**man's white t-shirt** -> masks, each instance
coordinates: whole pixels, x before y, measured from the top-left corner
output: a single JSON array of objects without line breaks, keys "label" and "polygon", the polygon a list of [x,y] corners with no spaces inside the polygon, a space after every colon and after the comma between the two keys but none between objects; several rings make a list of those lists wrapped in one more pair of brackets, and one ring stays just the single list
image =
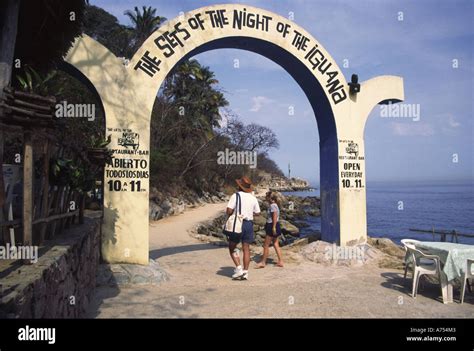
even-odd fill
[{"label": "man's white t-shirt", "polygon": [[[253,214],[261,212],[257,198],[251,193],[247,193],[245,192],[239,191],[241,202],[241,213],[244,217],[244,219],[249,220],[253,220]],[[228,203],[227,207],[235,210],[236,200],[236,194],[234,193],[231,197]]]}]

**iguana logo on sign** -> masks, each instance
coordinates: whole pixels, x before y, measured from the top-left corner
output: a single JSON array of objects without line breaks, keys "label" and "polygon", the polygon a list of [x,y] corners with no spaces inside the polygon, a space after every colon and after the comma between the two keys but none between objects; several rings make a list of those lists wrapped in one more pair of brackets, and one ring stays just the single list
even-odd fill
[{"label": "iguana logo on sign", "polygon": [[109,147],[113,152],[113,168],[106,169],[104,176],[105,188],[105,201],[102,249],[103,258],[109,262],[148,263],[148,232],[149,136],[151,112],[156,95],[166,76],[179,61],[203,52],[223,48],[236,48],[258,53],[277,63],[289,73],[304,91],[315,111],[320,139],[320,171],[322,239],[346,246],[366,241],[366,205],[365,180],[364,130],[367,117],[374,106],[383,101],[402,101],[404,96],[402,78],[393,76],[376,77],[362,83],[358,95],[351,95],[346,79],[333,58],[313,36],[295,23],[277,14],[258,8],[236,4],[228,4],[205,7],[192,11],[166,23],[148,38],[127,65],[94,40],[85,35],[77,40],[65,60],[82,73],[94,85],[101,99],[106,117],[106,133],[114,135]]},{"label": "iguana logo on sign", "polygon": [[356,158],[358,156],[359,152],[358,144],[351,142],[350,142],[346,148],[346,152],[349,154],[353,154]]},{"label": "iguana logo on sign", "polygon": [[127,148],[130,146],[136,151],[139,147],[139,135],[138,133],[128,132],[123,132],[122,134],[122,138],[118,138],[118,145],[123,146]]}]

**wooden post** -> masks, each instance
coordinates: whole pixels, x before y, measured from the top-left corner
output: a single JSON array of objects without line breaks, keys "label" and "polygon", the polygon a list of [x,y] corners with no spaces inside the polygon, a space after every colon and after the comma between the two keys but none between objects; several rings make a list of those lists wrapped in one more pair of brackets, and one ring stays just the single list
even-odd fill
[{"label": "wooden post", "polygon": [[22,219],[23,223],[23,246],[32,245],[32,222],[33,202],[32,204],[33,196],[33,158],[32,135],[30,130],[24,130],[23,151],[23,215]]},{"label": "wooden post", "polygon": [[[41,214],[40,218],[45,218],[49,216],[49,179],[50,157],[50,149],[49,140],[46,140],[44,152],[43,164],[42,175],[42,191],[43,191],[42,195]],[[45,238],[46,231],[48,224],[46,223],[42,223],[40,229],[39,244],[42,244]]]},{"label": "wooden post", "polygon": [[[53,186],[52,188],[51,186],[51,197],[48,206],[48,218],[50,214],[55,214],[55,206],[59,192],[57,186]],[[50,229],[46,231],[45,235],[45,239],[52,239],[54,235],[54,222],[48,223],[47,221],[47,228],[49,228]]]},{"label": "wooden post", "polygon": [[79,224],[83,224],[84,222],[84,217],[85,201],[86,197],[85,193],[81,193],[79,196]]},{"label": "wooden post", "polygon": [[[63,201],[61,205],[58,213],[61,214],[68,212],[69,208],[69,203],[71,191],[71,187],[70,186],[66,186],[66,190],[64,194]],[[59,229],[58,233],[62,233],[65,227],[66,219],[67,218],[63,218],[59,220]]]},{"label": "wooden post", "polygon": [[[0,222],[4,222],[7,217],[6,215],[5,200],[5,188],[3,174],[3,161],[4,133],[3,128],[0,132]],[[7,236],[8,231],[6,227],[0,227],[0,237],[2,237],[5,244],[8,242],[8,234]]]},{"label": "wooden post", "polygon": [[[63,203],[66,191],[66,186],[59,186],[58,189],[57,196],[55,199],[54,209],[53,214],[61,214],[62,203]],[[60,231],[61,230],[58,230],[59,223],[60,225],[60,220],[56,220],[52,223],[51,230],[51,238],[55,237]]]},{"label": "wooden post", "polygon": [[[74,192],[70,187],[69,190],[65,205],[64,209],[62,213],[67,213],[72,211],[70,207],[71,207],[71,201],[75,201],[73,199]],[[62,226],[63,230],[69,227],[71,217],[66,217],[62,222]],[[76,203],[75,206],[77,206]]]},{"label": "wooden post", "polygon": [[[3,91],[4,87],[8,86],[11,80],[11,76],[17,31],[17,27],[20,2],[15,0],[7,0],[1,2],[0,7],[0,101],[3,97]],[[3,221],[7,218],[5,204],[5,194],[3,174],[3,145],[4,141],[3,128],[0,132],[0,221]],[[5,242],[8,242],[7,236],[8,230],[2,227],[0,230],[0,236],[4,236]],[[0,107],[0,115],[4,112]]]}]

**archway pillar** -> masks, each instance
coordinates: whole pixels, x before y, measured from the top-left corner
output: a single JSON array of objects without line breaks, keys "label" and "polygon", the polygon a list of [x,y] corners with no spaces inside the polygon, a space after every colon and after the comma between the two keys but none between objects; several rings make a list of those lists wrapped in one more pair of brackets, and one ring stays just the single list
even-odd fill
[{"label": "archway pillar", "polygon": [[335,136],[320,142],[320,158],[321,162],[320,185],[321,209],[321,228],[322,240],[336,243],[343,246],[355,245],[366,241],[367,233],[366,207],[364,143],[363,138],[357,138],[352,135],[344,136]]},{"label": "archway pillar", "polygon": [[[357,94],[351,94],[344,116],[336,116],[337,128],[337,172],[334,172],[334,157],[332,151],[334,142],[320,145],[321,161],[321,170],[324,163],[332,165],[326,171],[328,175],[321,173],[321,190],[322,216],[329,216],[327,220],[322,219],[322,240],[338,243],[342,246],[350,246],[367,242],[367,215],[365,150],[364,133],[367,120],[371,112],[376,105],[390,101],[399,102],[404,100],[403,78],[396,76],[380,76],[361,83],[361,91]],[[337,187],[332,180],[328,186],[322,181],[326,176],[338,181]],[[325,151],[325,144],[330,145],[330,152]],[[337,191],[337,196],[333,193]]]},{"label": "archway pillar", "polygon": [[339,211],[340,228],[339,243],[342,246],[350,246],[366,242],[367,238],[366,196],[365,150],[363,137],[359,136],[341,134],[338,137],[338,171]]},{"label": "archway pillar", "polygon": [[104,220],[101,249],[103,259],[108,262],[114,263],[118,262],[140,264],[149,264],[149,230],[150,156],[150,125],[149,121],[153,104],[136,95],[139,89],[129,82],[127,88],[120,89],[119,95],[121,102],[109,107],[106,123],[106,135],[111,137],[111,143],[107,146],[113,153],[112,161],[104,168]]}]

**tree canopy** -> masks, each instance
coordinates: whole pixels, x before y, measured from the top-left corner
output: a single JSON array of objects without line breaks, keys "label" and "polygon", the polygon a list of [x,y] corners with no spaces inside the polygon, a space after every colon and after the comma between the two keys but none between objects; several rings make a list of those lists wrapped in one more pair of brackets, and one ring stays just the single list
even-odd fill
[{"label": "tree canopy", "polygon": [[15,59],[20,59],[21,66],[20,71],[25,67],[32,66],[37,70],[42,71],[48,70],[56,64],[65,55],[72,45],[76,36],[81,35],[84,16],[84,12],[87,2],[86,0],[22,0],[20,4],[20,9],[18,23],[18,28],[15,51]]},{"label": "tree canopy", "polygon": [[117,18],[103,9],[96,6],[91,5],[86,7],[85,12],[83,26],[83,32],[91,37],[103,45],[118,57],[123,57],[130,58],[133,53],[130,47],[130,43],[132,35],[132,31],[125,26],[120,24]]},{"label": "tree canopy", "polygon": [[153,32],[156,31],[163,22],[167,20],[165,19],[167,18],[156,15],[157,9],[150,7],[143,6],[141,11],[138,7],[134,7],[134,11],[127,10],[124,13],[130,20],[134,26],[128,28],[133,32],[131,39],[130,46],[133,54]]}]

